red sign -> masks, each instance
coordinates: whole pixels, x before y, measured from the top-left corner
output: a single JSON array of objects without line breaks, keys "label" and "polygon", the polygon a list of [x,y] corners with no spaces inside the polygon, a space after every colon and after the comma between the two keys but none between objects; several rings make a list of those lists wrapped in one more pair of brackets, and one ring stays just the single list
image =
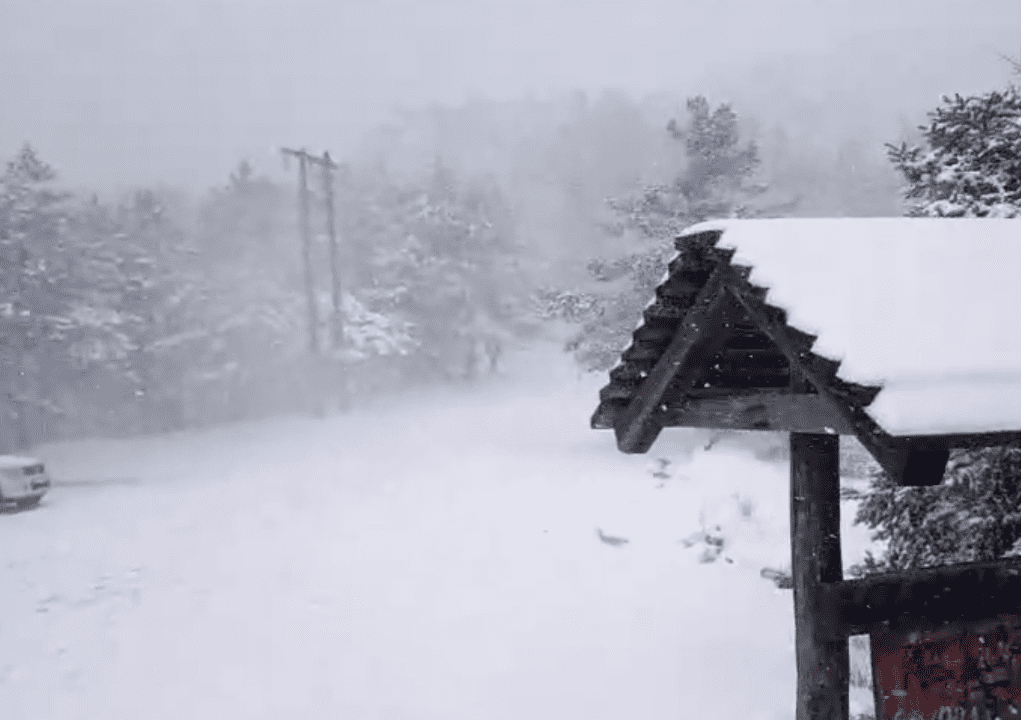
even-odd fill
[{"label": "red sign", "polygon": [[1021,616],[1000,615],[998,619],[949,627],[938,631],[901,634],[883,633],[872,634],[871,639],[877,720],[1021,720]]}]

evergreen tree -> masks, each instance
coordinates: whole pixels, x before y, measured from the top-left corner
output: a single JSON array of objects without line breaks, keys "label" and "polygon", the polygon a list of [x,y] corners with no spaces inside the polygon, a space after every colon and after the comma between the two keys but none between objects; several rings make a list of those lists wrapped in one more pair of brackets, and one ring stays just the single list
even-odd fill
[{"label": "evergreen tree", "polygon": [[117,415],[116,399],[137,389],[139,364],[148,365],[144,349],[147,335],[156,329],[150,314],[155,286],[151,248],[140,246],[132,229],[124,223],[124,212],[111,212],[94,200],[83,203],[55,188],[55,173],[27,144],[0,177],[0,285],[6,299],[0,356],[5,412],[18,433],[0,439],[6,449],[26,447],[51,435],[54,422],[75,407],[79,416],[73,421],[97,429],[83,414],[85,404],[104,405],[111,415]]},{"label": "evergreen tree", "polygon": [[16,428],[16,433],[2,433],[0,444],[7,450],[26,447],[45,438],[63,410],[60,399],[77,391],[82,367],[116,346],[121,353],[128,345],[117,327],[122,319],[112,309],[104,289],[119,284],[118,266],[104,261],[95,246],[96,238],[84,230],[88,209],[75,207],[70,194],[55,188],[55,171],[38,157],[31,145],[25,145],[0,177],[0,292],[5,297],[0,324],[0,384],[2,388],[0,406],[7,421],[5,428]]},{"label": "evergreen tree", "polygon": [[899,487],[882,471],[875,471],[868,492],[846,491],[843,497],[860,501],[855,521],[874,530],[873,539],[887,543],[885,553],[880,559],[867,552],[864,563],[851,569],[855,575],[965,562],[995,560],[1007,554],[1019,554],[1018,542],[1021,537],[1021,448],[1008,447],[973,451],[955,452],[949,463],[943,483],[934,487]]},{"label": "evergreen tree", "polygon": [[890,159],[907,182],[905,197],[909,204],[909,215],[945,217],[996,217],[1013,218],[1021,215],[1021,95],[1016,87],[975,96],[943,98],[943,105],[930,114],[931,124],[921,127],[927,146],[888,145]]},{"label": "evergreen tree", "polygon": [[646,186],[636,193],[606,201],[614,216],[603,228],[626,243],[627,251],[616,259],[594,259],[586,265],[593,280],[607,289],[595,292],[583,293],[548,290],[540,294],[540,311],[543,316],[582,322],[582,328],[566,345],[582,366],[589,370],[608,370],[628,343],[635,324],[675,252],[672,239],[687,226],[712,218],[753,215],[759,212],[750,207],[750,200],[765,188],[751,182],[759,163],[758,150],[754,142],[742,143],[736,114],[728,104],[720,104],[714,111],[701,95],[687,100],[688,122],[684,128],[674,119],[665,128],[672,138],[682,144],[687,164],[670,184]]},{"label": "evergreen tree", "polygon": [[355,271],[362,287],[361,294],[369,310],[391,316],[404,323],[412,342],[403,344],[410,372],[442,378],[473,378],[482,368],[487,354],[492,368],[503,342],[517,331],[527,287],[513,257],[517,251],[510,214],[497,187],[487,182],[460,183],[451,170],[438,161],[426,182],[396,182],[384,176],[363,179],[362,191],[368,195],[359,203],[352,235],[362,249],[354,254],[367,260]]},{"label": "evergreen tree", "polygon": [[747,204],[750,199],[764,190],[763,186],[750,183],[760,162],[757,147],[753,141],[742,145],[736,112],[726,102],[713,110],[704,96],[697,96],[688,100],[686,105],[689,116],[687,127],[683,127],[673,118],[665,128],[673,139],[683,144],[686,163],[684,170],[669,184],[646,186],[636,193],[608,200],[608,204],[617,216],[617,222],[610,225],[611,232],[619,235],[630,229],[639,232],[643,238],[657,240],[672,239],[687,226],[712,218],[747,215],[753,212]]},{"label": "evergreen tree", "polygon": [[53,188],[54,170],[39,158],[32,147],[26,144],[0,177],[0,291],[4,298],[0,331],[0,376],[3,380],[3,414],[9,422],[3,424],[17,429],[16,433],[2,438],[2,445],[24,448],[32,441],[33,425],[38,425],[39,413],[46,405],[42,395],[49,363],[45,363],[55,319],[68,307],[64,288],[55,282],[61,271],[54,265],[62,261],[65,225],[62,204],[67,197]]}]

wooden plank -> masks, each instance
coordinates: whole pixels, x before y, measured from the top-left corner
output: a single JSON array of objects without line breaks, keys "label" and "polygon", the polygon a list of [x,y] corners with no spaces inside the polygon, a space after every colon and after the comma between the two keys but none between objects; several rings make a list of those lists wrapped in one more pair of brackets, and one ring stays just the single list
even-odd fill
[{"label": "wooden plank", "polygon": [[709,360],[728,337],[723,326],[726,313],[725,305],[732,303],[723,285],[723,270],[727,266],[720,264],[712,274],[678,327],[672,341],[651,371],[638,388],[625,411],[618,419],[615,429],[618,448],[624,453],[644,453],[650,448],[662,428],[658,421],[659,408],[665,391],[675,379],[692,382],[706,369]]},{"label": "wooden plank", "polygon": [[849,661],[847,636],[828,638],[823,630],[834,625],[834,619],[825,612],[828,606],[820,603],[820,591],[824,584],[839,582],[842,578],[840,538],[839,467],[839,436],[820,434],[790,433],[791,476],[791,536],[796,643],[797,681],[796,720],[849,720]]},{"label": "wooden plank", "polygon": [[984,433],[972,434],[952,434],[936,436],[950,448],[967,449],[1016,445],[1021,446],[1021,432],[1013,431]]},{"label": "wooden plank", "polygon": [[705,377],[703,387],[714,387],[733,390],[750,389],[768,390],[773,389],[787,389],[791,383],[788,369],[768,369],[757,370],[748,368],[740,369],[733,369],[711,365]]},{"label": "wooden plank", "polygon": [[630,345],[622,354],[621,359],[625,362],[630,362],[650,360],[657,360],[662,352],[662,347],[647,343],[641,342]]},{"label": "wooden plank", "polygon": [[644,324],[632,333],[633,343],[640,343],[652,345],[658,345],[668,343],[672,338],[674,333],[673,328],[662,325],[652,326],[648,324]]},{"label": "wooden plank", "polygon": [[755,394],[732,395],[713,398],[691,399],[668,406],[660,415],[660,423],[667,427],[691,427],[754,430],[783,430],[812,433],[854,434],[854,427],[846,422],[845,418],[833,412],[831,405],[817,394],[794,394],[787,392],[760,392]]},{"label": "wooden plank", "polygon": [[731,339],[727,344],[727,349],[740,350],[775,350],[769,338],[757,330],[749,330],[737,328]]},{"label": "wooden plank", "polygon": [[833,394],[842,399],[848,400],[863,408],[869,406],[873,401],[882,388],[874,386],[866,386],[851,382],[846,381],[838,377],[835,380],[830,389]]},{"label": "wooden plank", "polygon": [[[685,401],[717,400],[735,398],[744,398],[758,397],[763,394],[780,393],[788,392],[783,388],[758,388],[699,387],[690,389],[685,395]],[[680,407],[680,400],[673,405]]]},{"label": "wooden plank", "polygon": [[724,363],[729,367],[758,370],[763,369],[787,369],[789,364],[786,358],[780,351],[773,347],[759,348],[733,348],[729,344],[720,351],[719,356],[720,363]]},{"label": "wooden plank", "polygon": [[836,582],[821,588],[820,604],[835,611],[835,621],[824,629],[828,638],[882,631],[908,631],[937,629],[947,623],[964,623],[977,621],[1004,613],[1012,614],[1021,613],[1021,557],[990,562],[970,563],[881,574],[859,579]]}]

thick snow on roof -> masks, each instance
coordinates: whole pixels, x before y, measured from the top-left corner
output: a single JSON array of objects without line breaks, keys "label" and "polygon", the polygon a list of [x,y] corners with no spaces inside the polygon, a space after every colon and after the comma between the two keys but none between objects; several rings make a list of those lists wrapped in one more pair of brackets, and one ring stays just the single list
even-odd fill
[{"label": "thick snow on roof", "polygon": [[838,375],[846,380],[883,388],[867,411],[888,432],[895,435],[1021,430],[1021,221],[1011,219],[843,218],[711,221],[688,228],[683,235],[723,229],[720,246],[736,249],[732,264],[752,266],[751,283],[768,288],[767,302],[788,311],[788,324],[818,336],[813,352],[842,362]]}]

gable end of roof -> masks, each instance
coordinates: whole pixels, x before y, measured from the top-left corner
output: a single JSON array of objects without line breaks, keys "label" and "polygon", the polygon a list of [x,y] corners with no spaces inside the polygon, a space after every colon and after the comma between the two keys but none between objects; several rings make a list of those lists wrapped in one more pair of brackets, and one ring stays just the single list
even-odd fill
[{"label": "gable end of roof", "polygon": [[[767,378],[771,369],[765,366],[778,364],[769,358],[769,353],[785,362],[771,371],[775,378],[782,379],[792,366],[799,373],[812,378],[812,386],[819,386],[847,408],[843,412],[854,410],[855,414],[874,400],[880,388],[846,381],[838,376],[840,363],[812,352],[816,336],[789,325],[786,311],[766,303],[768,289],[750,282],[751,267],[731,264],[735,249],[718,247],[723,230],[708,230],[678,237],[674,243],[679,253],[670,264],[667,275],[656,289],[654,299],[644,311],[641,323],[633,333],[631,342],[621,354],[620,361],[610,373],[609,383],[600,390],[600,403],[591,419],[591,427],[598,429],[613,429],[669,345],[713,272],[721,268],[726,274],[726,284],[746,308],[749,324],[736,329],[747,337],[766,337],[773,348],[746,352],[725,348],[716,359],[746,355],[756,367],[741,367],[749,387],[756,387],[752,373],[757,372],[758,388],[776,384]],[[670,402],[679,402],[690,388],[670,387]]]}]

